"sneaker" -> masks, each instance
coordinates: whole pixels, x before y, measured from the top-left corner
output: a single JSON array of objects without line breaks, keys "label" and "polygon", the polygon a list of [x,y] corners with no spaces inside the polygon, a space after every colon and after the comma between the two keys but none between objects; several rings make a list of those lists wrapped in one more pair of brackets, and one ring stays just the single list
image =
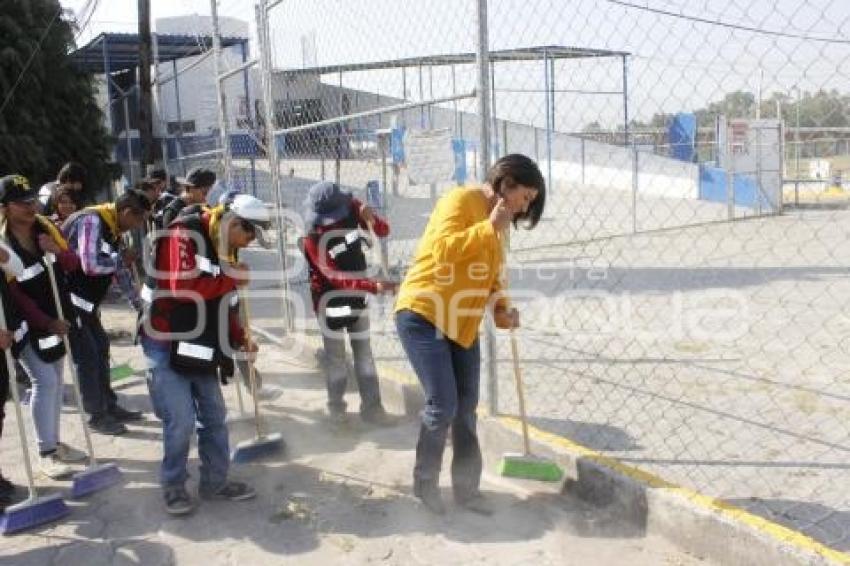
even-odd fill
[{"label": "sneaker", "polygon": [[92,430],[99,433],[107,435],[120,435],[127,432],[126,426],[122,423],[118,422],[115,418],[108,414],[104,414],[106,415],[94,416],[90,419],[89,424]]},{"label": "sneaker", "polygon": [[445,515],[445,509],[438,485],[414,482],[414,494],[428,510],[437,515]]},{"label": "sneaker", "polygon": [[58,460],[64,463],[72,463],[81,462],[87,459],[87,454],[62,442],[57,443],[56,455]]},{"label": "sneaker", "polygon": [[123,408],[118,405],[115,405],[109,409],[109,415],[113,417],[117,421],[122,422],[142,420],[144,414],[140,411],[134,411]]},{"label": "sneaker", "polygon": [[43,475],[51,479],[60,480],[69,478],[74,472],[73,468],[61,462],[56,451],[49,454],[39,457],[40,463],[40,470]]},{"label": "sneaker", "polygon": [[349,421],[349,417],[347,412],[343,410],[339,411],[334,409],[333,411],[329,411],[328,416],[330,423],[333,427],[341,427],[347,425]]},{"label": "sneaker", "polygon": [[215,491],[206,490],[202,488],[198,491],[203,499],[215,499],[222,500],[239,501],[251,499],[255,497],[256,493],[254,489],[248,485],[244,483],[236,481],[228,481]]},{"label": "sneaker", "polygon": [[381,427],[386,427],[396,425],[396,419],[385,410],[382,406],[376,408],[361,412],[361,420],[369,424]]},{"label": "sneaker", "polygon": [[467,497],[461,497],[455,496],[455,501],[457,505],[471,512],[484,516],[491,516],[494,512],[492,507],[487,499],[479,492]]},{"label": "sneaker", "polygon": [[163,493],[166,511],[169,515],[180,516],[190,514],[194,509],[194,505],[190,496],[184,486],[173,486],[165,489]]}]

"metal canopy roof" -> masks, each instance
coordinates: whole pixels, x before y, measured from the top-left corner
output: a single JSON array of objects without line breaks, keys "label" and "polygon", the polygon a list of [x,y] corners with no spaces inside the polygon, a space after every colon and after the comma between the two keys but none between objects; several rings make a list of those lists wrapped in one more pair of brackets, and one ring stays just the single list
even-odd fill
[{"label": "metal canopy roof", "polygon": [[[441,66],[461,64],[475,64],[476,53],[457,53],[396,59],[377,62],[372,62],[321,66],[291,69],[283,69],[275,71],[289,75],[312,74],[327,74],[352,71],[359,71],[423,66]],[[490,62],[526,61],[549,59],[569,59],[629,56],[629,52],[562,46],[537,46],[532,47],[490,51]]]},{"label": "metal canopy roof", "polygon": [[[86,45],[74,51],[70,55],[73,64],[84,72],[94,74],[130,69],[138,66],[140,40],[138,34],[118,33],[101,33]],[[161,62],[199,55],[210,49],[212,45],[212,36],[155,34],[159,58]],[[247,42],[248,38],[222,37],[221,42],[223,48]]]}]

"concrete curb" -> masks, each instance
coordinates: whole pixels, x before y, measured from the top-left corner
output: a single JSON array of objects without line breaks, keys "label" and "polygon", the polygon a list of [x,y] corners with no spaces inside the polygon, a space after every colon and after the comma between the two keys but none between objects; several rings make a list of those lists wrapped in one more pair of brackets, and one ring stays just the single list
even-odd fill
[{"label": "concrete curb", "polygon": [[[566,478],[560,492],[576,495],[606,511],[606,515],[627,521],[639,533],[650,533],[662,536],[690,553],[723,564],[745,564],[755,566],[850,565],[850,555],[830,548],[805,535],[734,506],[669,482],[655,475],[625,464],[564,438],[529,426],[534,454],[556,460],[565,471]],[[418,384],[409,376],[395,369],[378,364],[384,403],[390,411],[411,416],[419,415],[425,399]],[[485,452],[485,460],[493,461],[506,452],[516,452],[521,445],[521,424],[517,418],[482,414],[479,424],[479,432]],[[305,348],[315,349],[319,343],[305,337],[302,343]]]}]

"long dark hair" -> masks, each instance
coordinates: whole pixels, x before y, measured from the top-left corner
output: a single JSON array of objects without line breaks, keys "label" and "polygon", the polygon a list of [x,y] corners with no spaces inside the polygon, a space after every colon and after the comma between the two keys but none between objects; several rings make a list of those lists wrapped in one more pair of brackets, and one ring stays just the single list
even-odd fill
[{"label": "long dark hair", "polygon": [[489,170],[485,181],[490,184],[496,194],[503,195],[504,191],[509,190],[518,185],[522,185],[536,189],[538,193],[536,198],[531,202],[526,212],[515,215],[513,223],[516,228],[520,222],[527,229],[533,229],[538,223],[544,211],[546,196],[546,185],[542,174],[534,160],[522,154],[509,154],[496,161]]}]

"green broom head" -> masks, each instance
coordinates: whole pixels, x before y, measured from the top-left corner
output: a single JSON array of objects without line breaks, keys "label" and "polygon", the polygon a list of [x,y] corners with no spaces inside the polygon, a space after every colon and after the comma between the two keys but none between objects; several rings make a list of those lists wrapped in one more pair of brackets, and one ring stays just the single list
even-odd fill
[{"label": "green broom head", "polygon": [[534,480],[556,482],[561,480],[564,474],[560,467],[553,461],[529,455],[519,454],[505,454],[499,463],[498,472],[502,476]]},{"label": "green broom head", "polygon": [[136,371],[128,364],[119,364],[121,365],[114,366],[110,368],[110,381],[117,381],[125,379],[135,375]]}]

